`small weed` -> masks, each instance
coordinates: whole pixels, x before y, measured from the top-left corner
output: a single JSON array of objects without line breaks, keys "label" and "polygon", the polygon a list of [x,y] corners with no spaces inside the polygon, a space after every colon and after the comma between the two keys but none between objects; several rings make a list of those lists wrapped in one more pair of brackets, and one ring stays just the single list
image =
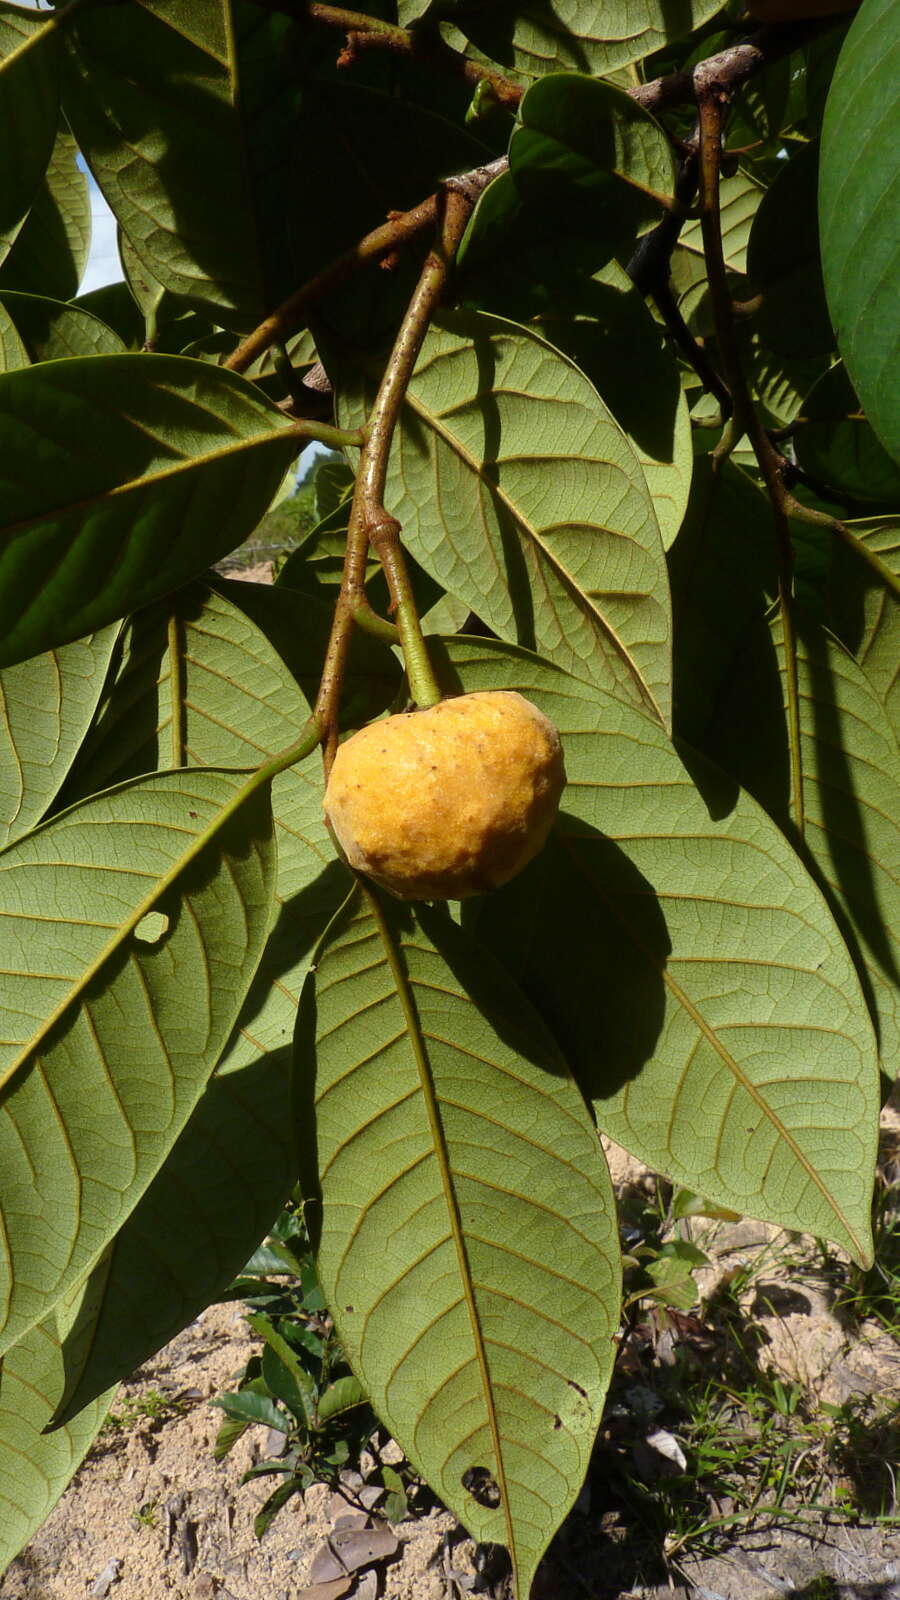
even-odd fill
[{"label": "small weed", "polygon": [[156,1528],[157,1522],[158,1500],[153,1500],[135,1509],[132,1514],[132,1520],[136,1527]]},{"label": "small weed", "polygon": [[847,1326],[857,1327],[866,1320],[876,1321],[886,1333],[900,1344],[900,1187],[879,1173],[876,1189],[873,1216],[873,1231],[875,1240],[874,1263],[866,1270],[852,1265],[846,1270],[838,1290],[835,1312]]},{"label": "small weed", "polygon": [[117,1410],[109,1412],[103,1424],[100,1437],[130,1431],[144,1422],[150,1422],[156,1429],[166,1422],[185,1413],[188,1408],[185,1402],[163,1394],[153,1388],[137,1395],[125,1397]]},{"label": "small weed", "polygon": [[421,1498],[423,1488],[405,1462],[386,1463],[381,1456],[389,1442],[347,1362],[326,1309],[303,1220],[291,1210],[283,1212],[267,1242],[254,1255],[227,1297],[242,1299],[249,1308],[248,1327],[262,1342],[262,1352],[250,1356],[236,1390],[211,1402],[226,1413],[213,1452],[222,1461],[248,1427],[262,1424],[284,1441],[278,1453],[248,1470],[241,1482],[266,1475],[281,1479],[255,1519],[256,1536],[261,1537],[278,1511],[296,1494],[302,1495],[313,1483],[323,1482],[346,1493],[348,1481],[379,1488],[385,1494],[381,1510],[391,1520],[401,1520],[408,1512],[411,1498]]},{"label": "small weed", "polygon": [[[657,1583],[664,1573],[653,1566],[654,1552],[671,1572],[687,1557],[721,1553],[743,1530],[774,1525],[820,1529],[826,1522],[900,1524],[894,1469],[900,1447],[900,1409],[861,1395],[833,1408],[816,1404],[800,1384],[789,1382],[765,1364],[767,1335],[759,1317],[803,1309],[807,1297],[785,1282],[784,1239],[779,1239],[777,1282],[762,1281],[772,1266],[773,1246],[761,1247],[751,1262],[730,1272],[701,1309],[691,1256],[702,1257],[696,1245],[672,1239],[681,1218],[704,1215],[701,1205],[658,1184],[656,1194],[636,1191],[622,1199],[623,1240],[627,1253],[625,1326],[592,1475],[599,1499],[628,1528],[629,1557]],[[900,1281],[885,1244],[886,1231],[899,1243],[896,1193],[881,1198],[881,1274],[861,1274],[834,1257],[829,1259],[829,1282],[866,1316],[878,1315],[882,1327],[900,1329]]]}]

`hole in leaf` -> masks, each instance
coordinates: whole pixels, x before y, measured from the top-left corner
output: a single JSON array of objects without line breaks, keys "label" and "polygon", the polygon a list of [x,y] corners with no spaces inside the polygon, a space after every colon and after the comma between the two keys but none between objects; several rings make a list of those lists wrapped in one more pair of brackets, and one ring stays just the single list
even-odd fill
[{"label": "hole in leaf", "polygon": [[500,1489],[488,1469],[482,1466],[472,1466],[464,1472],[461,1479],[462,1485],[478,1504],[491,1509],[498,1507],[501,1502]]},{"label": "hole in leaf", "polygon": [[142,943],[152,945],[158,943],[168,930],[170,919],[163,913],[151,911],[142,918],[135,928],[135,939]]}]

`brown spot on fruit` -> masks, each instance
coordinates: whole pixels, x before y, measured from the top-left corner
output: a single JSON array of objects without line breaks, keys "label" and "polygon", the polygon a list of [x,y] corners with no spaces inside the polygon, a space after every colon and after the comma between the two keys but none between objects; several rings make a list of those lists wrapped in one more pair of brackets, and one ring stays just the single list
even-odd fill
[{"label": "brown spot on fruit", "polygon": [[540,851],[554,822],[566,780],[561,743],[556,727],[524,697],[513,691],[483,691],[448,699],[424,711],[393,716],[359,731],[338,748],[325,795],[325,815],[330,829],[347,861],[398,897],[411,900],[462,899],[508,882]]}]

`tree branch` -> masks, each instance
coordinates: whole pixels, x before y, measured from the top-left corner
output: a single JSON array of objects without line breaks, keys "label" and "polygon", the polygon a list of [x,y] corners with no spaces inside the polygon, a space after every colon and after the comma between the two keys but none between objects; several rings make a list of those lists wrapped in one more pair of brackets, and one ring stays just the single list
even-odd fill
[{"label": "tree branch", "polygon": [[434,248],[429,253],[388,362],[365,430],[366,440],[361,454],[351,517],[358,516],[367,529],[370,542],[380,560],[386,574],[413,697],[420,707],[435,704],[441,697],[430,666],[399,537],[400,526],[384,506],[384,492],[391,443],[406,391],[431,318],[445,288],[450,266],[464,232],[473,204],[471,196],[452,180],[444,188],[441,222]]},{"label": "tree branch", "polygon": [[[395,214],[339,256],[298,289],[245,338],[224,365],[232,371],[243,372],[274,343],[284,340],[303,324],[309,310],[328,291],[351,276],[365,262],[382,258],[437,221],[439,196],[435,192],[409,211]],[[826,18],[813,23],[762,28],[750,38],[721,52],[688,71],[668,75],[626,91],[647,110],[655,112],[671,105],[697,99],[699,81],[714,82],[729,96],[772,61],[785,55],[839,20]],[[350,17],[387,39],[415,34],[363,14],[321,4],[316,0],[253,0],[260,6],[298,16],[298,5],[303,4],[302,14],[330,21],[340,16],[342,26]],[[507,157],[502,157],[453,180],[458,185],[467,184],[475,198],[493,179],[509,169]],[[675,227],[673,246],[680,225],[676,210],[671,213]]]},{"label": "tree branch", "polygon": [[[243,372],[274,343],[282,341],[301,326],[310,309],[327,292],[350,276],[363,263],[383,257],[436,222],[442,193],[438,191],[409,211],[397,214],[364,237],[296,291],[247,336],[223,365],[232,371]],[[476,198],[494,177],[507,169],[507,159],[502,157],[495,161],[452,180],[453,185]]]},{"label": "tree branch", "polygon": [[261,8],[280,12],[296,19],[309,19],[338,29],[346,34],[347,43],[338,60],[340,66],[350,65],[357,56],[367,49],[385,49],[411,58],[422,66],[459,78],[475,89],[481,84],[488,85],[496,101],[508,110],[514,110],[525,91],[499,70],[473,60],[447,44],[434,24],[426,23],[407,29],[359,12],[313,0],[253,0]]},{"label": "tree branch", "polygon": [[474,204],[464,187],[450,180],[436,199],[440,207],[437,240],[428,255],[388,361],[366,424],[349,521],[347,547],[340,591],[314,714],[324,745],[326,774],[330,769],[337,746],[339,705],[342,679],[354,624],[374,632],[373,621],[383,630],[391,626],[372,614],[364,587],[368,548],[371,543],[385,571],[413,699],[422,707],[437,703],[441,696],[429,662],[399,536],[400,526],[383,505],[390,446],[404,397],[431,318],[443,292],[451,264]]},{"label": "tree branch", "polygon": [[726,428],[727,439],[713,453],[714,461],[722,458],[744,433],[748,436],[769,496],[775,529],[778,560],[778,593],[784,636],[792,816],[801,838],[804,832],[804,802],[802,766],[800,756],[800,721],[792,590],[793,557],[789,525],[789,497],[784,483],[785,459],[773,445],[755,409],[742,365],[735,331],[722,242],[720,210],[720,176],[723,125],[733,89],[722,81],[713,57],[693,69],[699,109],[700,216],[705,258],[718,347],[733,403],[731,426]]}]

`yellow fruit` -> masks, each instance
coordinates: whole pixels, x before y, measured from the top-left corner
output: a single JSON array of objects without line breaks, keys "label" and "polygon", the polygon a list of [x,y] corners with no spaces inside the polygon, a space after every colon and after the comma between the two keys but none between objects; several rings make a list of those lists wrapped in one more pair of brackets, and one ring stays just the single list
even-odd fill
[{"label": "yellow fruit", "polygon": [[554,725],[524,697],[513,691],[485,691],[449,698],[426,710],[393,716],[365,727],[339,747],[326,790],[324,815],[347,861],[401,899],[461,899],[500,886],[517,874],[542,848],[555,818],[566,779],[560,737]]}]

